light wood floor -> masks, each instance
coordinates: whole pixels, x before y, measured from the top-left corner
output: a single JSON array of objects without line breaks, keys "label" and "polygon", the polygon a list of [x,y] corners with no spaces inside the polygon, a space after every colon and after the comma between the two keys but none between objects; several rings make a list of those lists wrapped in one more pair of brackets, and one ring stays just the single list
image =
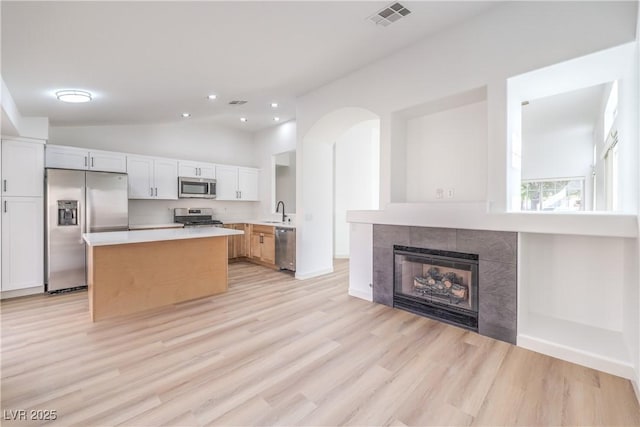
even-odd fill
[{"label": "light wood floor", "polygon": [[[30,409],[57,410],[56,425],[128,425],[486,425],[640,425],[640,410],[629,381],[542,355],[394,309],[347,296],[347,262],[340,261],[334,274],[299,282],[285,274],[244,263],[231,265],[229,293],[180,305],[93,324],[89,320],[86,293],[21,298],[2,302],[1,399],[4,419],[9,410]],[[4,420],[3,427],[21,423]]]}]

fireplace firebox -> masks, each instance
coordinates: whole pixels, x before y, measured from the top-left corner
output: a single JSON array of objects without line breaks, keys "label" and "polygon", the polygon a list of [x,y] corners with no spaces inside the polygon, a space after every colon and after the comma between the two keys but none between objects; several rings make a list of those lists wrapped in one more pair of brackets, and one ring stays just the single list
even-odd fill
[{"label": "fireplace firebox", "polygon": [[394,306],[411,312],[478,332],[478,255],[464,253],[394,245]]}]

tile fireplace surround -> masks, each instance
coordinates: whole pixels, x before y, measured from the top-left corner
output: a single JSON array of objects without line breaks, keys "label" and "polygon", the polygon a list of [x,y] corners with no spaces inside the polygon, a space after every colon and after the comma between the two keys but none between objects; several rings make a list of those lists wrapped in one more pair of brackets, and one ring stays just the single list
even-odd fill
[{"label": "tile fireplace surround", "polygon": [[390,225],[373,225],[373,302],[393,306],[393,272],[394,264],[393,245],[399,245],[476,254],[479,255],[479,309],[478,328],[480,334],[515,344],[516,340],[517,298],[517,233],[511,232],[421,227]]}]

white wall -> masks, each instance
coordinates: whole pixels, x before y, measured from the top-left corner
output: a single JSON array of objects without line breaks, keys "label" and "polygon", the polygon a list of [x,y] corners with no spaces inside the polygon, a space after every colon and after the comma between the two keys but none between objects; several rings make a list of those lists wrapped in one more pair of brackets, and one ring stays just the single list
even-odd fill
[{"label": "white wall", "polygon": [[346,220],[346,210],[365,210],[378,208],[379,187],[379,120],[369,120],[361,123],[350,129],[336,140],[334,148],[334,258],[349,258],[349,225]]},{"label": "white wall", "polygon": [[[296,191],[296,156],[295,151],[290,151],[274,156],[275,162],[275,195],[275,205],[280,201],[284,203],[287,213],[295,213],[295,207],[296,203],[295,199]],[[279,162],[281,158],[283,161]]]},{"label": "white wall", "polygon": [[296,149],[296,121],[289,121],[279,125],[260,131],[254,134],[254,145],[257,157],[257,163],[262,172],[259,189],[259,200],[260,198],[259,214],[260,218],[276,218],[275,211],[275,177],[273,169],[273,155],[290,151]]},{"label": "white wall", "polygon": [[3,136],[13,136],[40,139],[45,141],[48,137],[49,127],[48,117],[26,117],[21,114],[16,105],[4,81],[0,75],[0,107],[1,111],[0,128],[0,134]]},{"label": "white wall", "polygon": [[61,127],[50,127],[49,144],[66,145],[137,154],[216,163],[255,167],[259,165],[251,133],[227,128],[209,122],[191,120],[162,124],[105,126]]},{"label": "white wall", "polygon": [[257,202],[229,201],[222,201],[202,199],[181,199],[177,200],[129,200],[129,225],[173,223],[173,208],[212,208],[214,218],[225,222],[252,220],[256,218],[257,212]]},{"label": "white wall", "polygon": [[350,239],[349,280],[349,295],[364,299],[368,301],[372,301],[373,266],[373,226],[370,224],[362,224],[352,223],[350,226]]},{"label": "white wall", "polygon": [[[441,201],[482,201],[486,200],[487,174],[487,102],[480,102],[408,120],[407,127],[406,170],[406,201],[411,202]],[[443,199],[437,199],[436,189],[443,189],[445,194]],[[447,193],[448,188],[454,190],[453,198],[448,198]]]},{"label": "white wall", "polygon": [[[640,258],[640,237],[636,240],[636,255],[638,256],[635,261],[636,265],[636,275],[637,279],[635,304],[631,298],[629,304],[632,308],[635,305],[635,313],[630,315],[633,326],[625,331],[625,336],[633,355],[635,355],[634,361],[635,367],[635,374],[634,388],[636,392],[636,396],[640,402]],[[636,51],[635,74],[640,76],[640,9],[638,7],[636,23]],[[638,176],[638,192],[637,196],[639,201],[637,221],[638,223],[638,235],[640,235],[640,173]],[[636,123],[640,123],[640,105],[636,104],[637,110],[635,111]],[[640,80],[636,88],[637,99],[640,99]],[[640,148],[637,154],[636,165],[640,165]],[[640,129],[637,134],[637,143],[640,147]]]},{"label": "white wall", "polygon": [[[396,159],[406,159],[406,153],[394,153],[392,112],[483,86],[487,86],[488,130],[488,155],[479,161],[487,162],[487,200],[495,211],[506,209],[507,173],[506,78],[633,40],[635,40],[636,3],[568,2],[510,2],[498,6],[456,27],[407,48],[307,94],[298,100],[298,166],[303,174],[299,180],[299,194],[317,193],[318,166],[306,164],[319,162],[315,147],[308,149],[314,153],[304,153],[306,135],[319,120],[334,111],[348,107],[364,108],[379,116],[381,124],[381,207],[392,200],[392,174],[399,174]],[[322,231],[331,225],[331,217],[315,213],[322,210],[322,205],[315,200],[298,198],[298,215],[310,215],[298,223],[298,233],[305,234],[308,230],[322,230],[299,242],[298,249],[304,253],[299,262],[308,271],[326,271],[326,255],[322,251],[331,252],[330,235]],[[595,33],[592,28],[607,29]]]}]

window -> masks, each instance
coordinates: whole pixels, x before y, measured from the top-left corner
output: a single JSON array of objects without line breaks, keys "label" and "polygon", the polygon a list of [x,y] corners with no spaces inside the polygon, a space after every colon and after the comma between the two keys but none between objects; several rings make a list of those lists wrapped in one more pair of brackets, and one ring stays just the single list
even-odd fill
[{"label": "window", "polygon": [[521,184],[521,210],[526,211],[577,211],[584,210],[584,178],[580,177],[578,178],[535,180],[523,180]]}]

